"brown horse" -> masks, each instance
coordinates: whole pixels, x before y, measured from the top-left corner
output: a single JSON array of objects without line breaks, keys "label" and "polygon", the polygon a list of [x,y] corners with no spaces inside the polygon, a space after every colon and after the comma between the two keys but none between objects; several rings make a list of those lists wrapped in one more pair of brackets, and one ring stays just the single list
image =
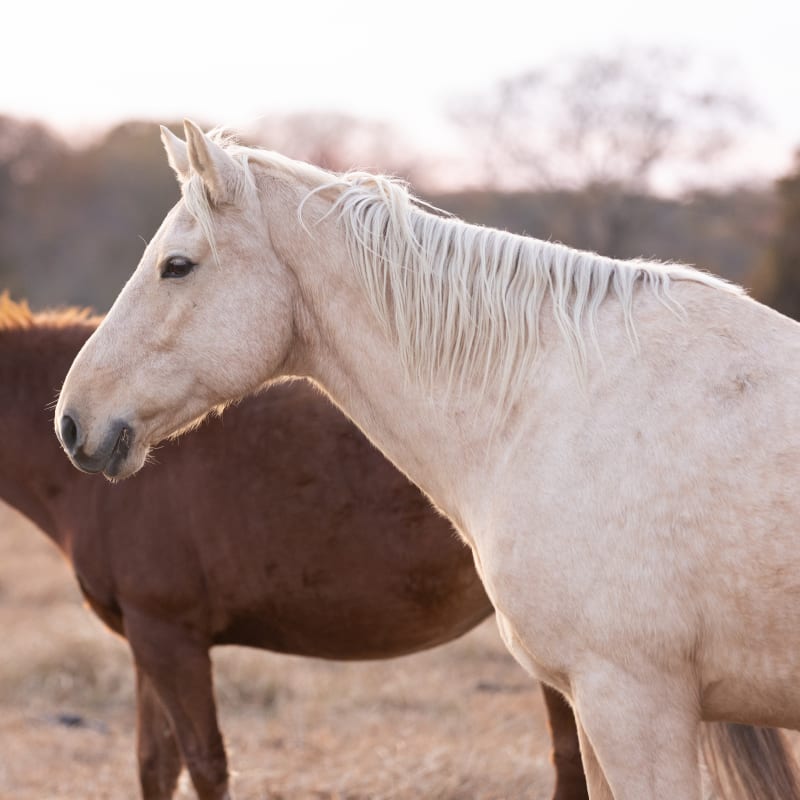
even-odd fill
[{"label": "brown horse", "polygon": [[[83,594],[96,615],[130,643],[137,671],[138,757],[142,795],[148,800],[171,797],[184,763],[202,800],[226,797],[228,781],[226,754],[215,711],[209,650],[213,644],[242,644],[285,653],[337,659],[386,658],[425,649],[457,638],[493,611],[475,571],[471,555],[422,495],[368,443],[358,430],[317,393],[300,383],[276,387],[157,452],[159,466],[117,486],[77,472],[61,454],[47,408],[75,355],[97,323],[76,312],[36,315],[0,294],[0,496],[36,523],[69,558]],[[587,798],[572,713],[558,694],[544,691],[553,735],[557,800]]]}]

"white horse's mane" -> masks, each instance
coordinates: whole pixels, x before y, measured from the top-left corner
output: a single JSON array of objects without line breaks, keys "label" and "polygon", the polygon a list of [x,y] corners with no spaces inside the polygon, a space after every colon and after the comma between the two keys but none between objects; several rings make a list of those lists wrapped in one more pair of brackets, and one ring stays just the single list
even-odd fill
[{"label": "white horse's mane", "polygon": [[[380,322],[398,344],[400,360],[410,376],[429,386],[444,379],[448,391],[457,391],[477,379],[482,392],[491,384],[504,407],[527,378],[539,352],[540,314],[546,301],[568,348],[576,374],[582,379],[587,367],[587,338],[598,350],[596,317],[599,306],[610,295],[620,303],[629,339],[637,347],[632,303],[637,286],[647,289],[667,308],[681,315],[682,309],[669,293],[673,281],[691,281],[728,292],[741,293],[740,287],[686,265],[639,260],[617,260],[554,243],[469,224],[458,219],[432,213],[409,190],[406,184],[390,177],[359,172],[337,175],[269,151],[222,143],[243,167],[242,191],[255,186],[251,163],[279,169],[312,186],[297,212],[303,227],[303,206],[312,195],[332,190],[339,193],[325,217],[336,215],[344,227],[348,249],[368,299]],[[206,194],[198,182],[183,186],[188,207],[211,236],[211,214]]]}]

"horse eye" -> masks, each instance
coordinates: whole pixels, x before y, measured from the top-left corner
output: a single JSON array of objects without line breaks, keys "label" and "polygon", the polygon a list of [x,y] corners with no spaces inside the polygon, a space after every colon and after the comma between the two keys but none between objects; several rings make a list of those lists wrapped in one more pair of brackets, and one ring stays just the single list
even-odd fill
[{"label": "horse eye", "polygon": [[196,264],[187,258],[180,256],[174,256],[167,259],[161,267],[161,278],[181,278],[186,276],[192,271]]}]

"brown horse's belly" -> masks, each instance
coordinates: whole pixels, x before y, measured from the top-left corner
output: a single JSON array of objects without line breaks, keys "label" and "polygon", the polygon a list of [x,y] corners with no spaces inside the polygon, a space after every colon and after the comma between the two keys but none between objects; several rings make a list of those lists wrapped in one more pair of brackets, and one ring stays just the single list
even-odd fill
[{"label": "brown horse's belly", "polygon": [[231,614],[224,626],[214,636],[214,644],[234,644],[266,649],[289,654],[343,660],[377,659],[394,657],[419,651],[448,642],[464,634],[489,616],[493,609],[477,579],[459,587],[447,587],[447,576],[443,576],[442,587],[453,590],[438,602],[426,602],[417,594],[402,594],[390,581],[374,587],[368,595],[354,596],[344,587],[330,600],[325,596],[297,598],[287,597],[285,608],[276,610],[272,604]]}]

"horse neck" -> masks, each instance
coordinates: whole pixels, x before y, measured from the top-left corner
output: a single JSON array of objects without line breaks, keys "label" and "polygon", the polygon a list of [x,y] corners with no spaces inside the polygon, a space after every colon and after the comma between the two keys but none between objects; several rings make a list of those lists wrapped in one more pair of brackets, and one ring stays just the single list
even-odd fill
[{"label": "horse neck", "polygon": [[396,345],[390,340],[372,311],[348,255],[337,225],[319,225],[331,239],[324,247],[315,239],[307,251],[298,255],[294,269],[301,286],[300,345],[290,371],[316,381],[335,402],[363,430],[371,441],[418,486],[461,528],[459,514],[478,500],[478,493],[488,488],[490,476],[473,481],[464,454],[485,451],[489,416],[467,396],[443,401],[443,394],[413,384],[400,366]]},{"label": "horse neck", "polygon": [[69,500],[80,475],[70,464],[60,449],[53,430],[51,405],[71,362],[92,330],[88,324],[60,327],[38,327],[34,323],[31,327],[0,331],[0,441],[0,498],[30,519],[63,549],[68,549],[63,514],[59,514],[59,507]]}]

